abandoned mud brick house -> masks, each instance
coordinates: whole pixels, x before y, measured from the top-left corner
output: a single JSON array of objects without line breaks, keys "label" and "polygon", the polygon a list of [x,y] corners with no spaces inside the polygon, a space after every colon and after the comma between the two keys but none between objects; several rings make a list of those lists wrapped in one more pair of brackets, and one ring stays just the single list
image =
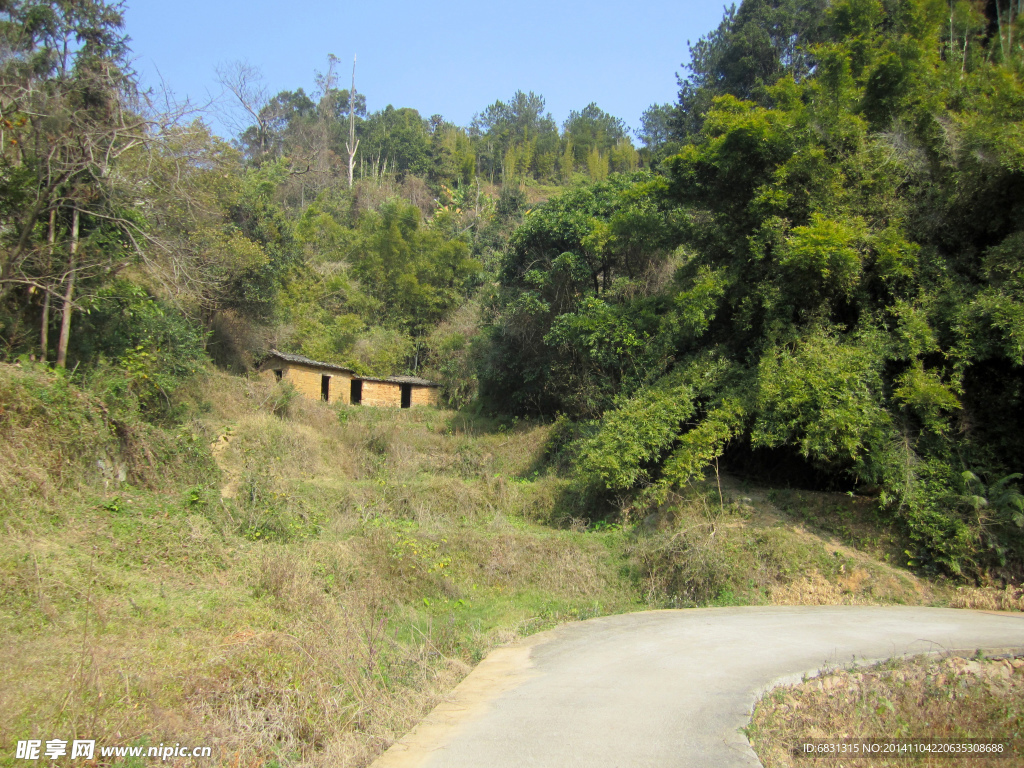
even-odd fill
[{"label": "abandoned mud brick house", "polygon": [[290,382],[302,396],[331,403],[341,402],[346,404],[406,408],[423,405],[438,405],[439,385],[421,378],[409,376],[400,376],[381,378],[360,376],[350,369],[337,365],[315,361],[300,355],[289,354],[273,350],[259,366],[260,375]]},{"label": "abandoned mud brick house", "polygon": [[319,399],[331,403],[341,402],[350,403],[351,384],[354,372],[350,369],[332,364],[315,361],[300,355],[286,354],[271,349],[270,355],[258,366],[261,374],[279,381],[289,381],[298,393],[310,399]]},{"label": "abandoned mud brick house", "polygon": [[421,378],[409,376],[396,376],[387,378],[360,377],[354,378],[351,387],[351,403],[375,406],[399,406],[405,409],[414,406],[438,404],[438,385]]}]

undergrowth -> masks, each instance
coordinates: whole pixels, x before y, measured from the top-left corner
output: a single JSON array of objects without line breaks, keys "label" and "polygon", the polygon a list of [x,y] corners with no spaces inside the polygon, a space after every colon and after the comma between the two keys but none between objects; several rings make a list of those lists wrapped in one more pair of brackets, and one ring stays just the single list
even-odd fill
[{"label": "undergrowth", "polygon": [[828,549],[784,520],[762,521],[756,508],[710,486],[673,499],[635,524],[581,520],[567,480],[544,461],[551,425],[442,411],[331,407],[298,399],[271,383],[206,371],[181,387],[157,423],[110,394],[109,381],[79,383],[32,366],[0,366],[0,523],[0,630],[9,650],[0,660],[0,764],[11,764],[18,739],[93,738],[104,745],[210,744],[218,765],[365,765],[416,722],[494,646],[568,621],[645,608],[797,602],[921,602],[913,577]]}]

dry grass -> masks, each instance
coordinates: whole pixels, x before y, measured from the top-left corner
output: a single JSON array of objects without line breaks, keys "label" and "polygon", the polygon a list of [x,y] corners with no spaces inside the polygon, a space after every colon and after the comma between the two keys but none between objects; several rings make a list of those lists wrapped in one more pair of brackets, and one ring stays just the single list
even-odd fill
[{"label": "dry grass", "polygon": [[866,605],[889,604],[930,604],[936,601],[936,591],[926,582],[908,573],[877,563],[871,563],[857,560],[848,566],[842,562],[834,572],[831,579],[827,579],[819,572],[814,570],[789,583],[772,586],[770,590],[771,603],[779,605]]},{"label": "dry grass", "polygon": [[829,537],[878,561],[902,562],[906,559],[903,551],[909,544],[901,539],[892,520],[883,514],[873,497],[798,490],[763,490],[753,492],[762,507],[770,509],[776,514],[807,527],[817,535]]},{"label": "dry grass", "polygon": [[933,590],[919,578],[805,530],[762,501],[753,506],[750,497],[718,496],[717,485],[710,485],[686,497],[678,497],[647,517],[626,547],[647,601],[673,607],[761,604],[794,605],[857,604],[926,604],[934,601]]},{"label": "dry grass", "polygon": [[994,587],[985,587],[975,588],[961,587],[956,589],[949,601],[951,607],[984,610],[1017,611],[1024,611],[1024,587],[1008,585],[1001,589]]},{"label": "dry grass", "polygon": [[366,578],[365,561],[348,546],[338,543],[314,545],[299,558],[292,547],[267,546],[250,560],[249,589],[278,619],[279,629],[248,625],[222,638],[217,653],[208,655],[189,678],[184,703],[206,724],[207,732],[224,750],[246,754],[300,756],[315,765],[363,765],[419,719],[469,668],[454,648],[443,648],[437,633],[429,626],[411,643],[416,617],[409,617],[397,603],[390,584],[375,577]]},{"label": "dry grass", "polygon": [[889,766],[949,766],[963,763],[956,758],[903,756],[888,758],[802,757],[799,751],[802,743],[812,740],[864,739],[939,740],[981,739],[996,742],[1010,742],[1010,749],[1001,756],[985,758],[980,764],[996,767],[1022,765],[1024,757],[1024,658],[969,660],[954,656],[940,660],[925,658],[892,661],[860,671],[840,671],[794,686],[775,689],[757,705],[748,733],[754,749],[765,768],[787,768],[798,765],[812,765],[827,768],[854,765],[869,768]]},{"label": "dry grass", "polygon": [[97,400],[67,383],[65,379],[49,373],[40,368],[0,364],[0,448],[3,459],[0,463],[0,496],[4,497],[27,491],[42,500],[50,501],[64,489],[95,473],[97,460],[108,459],[117,450],[116,442],[104,423],[102,407]]},{"label": "dry grass", "polygon": [[[0,544],[0,630],[10,650],[0,660],[0,765],[11,761],[17,739],[86,737],[111,745],[174,743],[212,744],[218,764],[364,766],[427,712],[492,646],[563,620],[640,607],[607,546],[588,534],[544,529],[530,521],[547,517],[562,481],[533,472],[548,429],[540,425],[507,425],[429,409],[408,411],[332,408],[289,398],[275,386],[212,373],[185,394],[194,415],[186,430],[162,438],[193,471],[187,482],[173,468],[164,478],[129,472],[126,483],[104,477],[95,464],[96,446],[106,448],[129,468],[169,452],[157,442],[122,442],[108,429],[102,404],[40,372],[1,371],[0,398],[8,414],[0,426],[18,451],[4,467],[9,487],[0,512],[6,536]],[[61,397],[67,414],[42,405]],[[21,482],[34,471],[48,487]],[[72,418],[84,428],[61,434]],[[134,435],[146,435],[144,424],[130,423]],[[221,472],[206,472],[214,455]],[[55,503],[38,504],[47,493]]]},{"label": "dry grass", "polygon": [[[180,395],[192,415],[182,429],[160,429],[123,418],[116,427],[98,399],[43,372],[0,367],[0,431],[8,460],[0,463],[0,631],[7,651],[0,659],[0,766],[12,761],[14,741],[27,738],[95,738],[107,744],[197,743],[213,745],[217,763],[240,766],[364,766],[428,711],[492,646],[561,622],[628,610],[674,605],[926,601],[930,598],[912,577],[817,537],[756,504],[698,493],[680,497],[634,528],[550,525],[575,511],[566,480],[548,471],[541,460],[551,428],[542,424],[496,421],[443,411],[331,407],[298,399],[276,385],[209,372]],[[125,469],[124,482],[95,463],[104,456]],[[973,606],[991,592],[963,592]]]}]

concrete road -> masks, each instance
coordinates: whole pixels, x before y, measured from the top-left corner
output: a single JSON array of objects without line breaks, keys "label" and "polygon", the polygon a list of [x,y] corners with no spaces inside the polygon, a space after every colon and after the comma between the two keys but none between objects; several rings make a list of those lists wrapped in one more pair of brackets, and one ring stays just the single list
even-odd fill
[{"label": "concrete road", "polygon": [[377,760],[371,768],[582,768],[753,767],[761,765],[739,729],[747,724],[755,701],[771,688],[829,668],[911,654],[957,651],[1024,650],[1024,614],[904,607],[813,606],[700,609],[626,614],[565,625],[493,652],[424,721]]}]

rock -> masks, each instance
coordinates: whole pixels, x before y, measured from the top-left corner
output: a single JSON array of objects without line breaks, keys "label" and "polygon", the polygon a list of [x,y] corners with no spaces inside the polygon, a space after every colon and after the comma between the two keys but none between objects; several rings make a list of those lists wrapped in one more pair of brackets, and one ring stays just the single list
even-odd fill
[{"label": "rock", "polygon": [[977,661],[968,661],[963,665],[962,672],[966,674],[977,675],[983,675],[985,671],[985,665]]},{"label": "rock", "polygon": [[820,680],[820,690],[830,690],[842,686],[842,682],[837,676],[829,676]]}]

